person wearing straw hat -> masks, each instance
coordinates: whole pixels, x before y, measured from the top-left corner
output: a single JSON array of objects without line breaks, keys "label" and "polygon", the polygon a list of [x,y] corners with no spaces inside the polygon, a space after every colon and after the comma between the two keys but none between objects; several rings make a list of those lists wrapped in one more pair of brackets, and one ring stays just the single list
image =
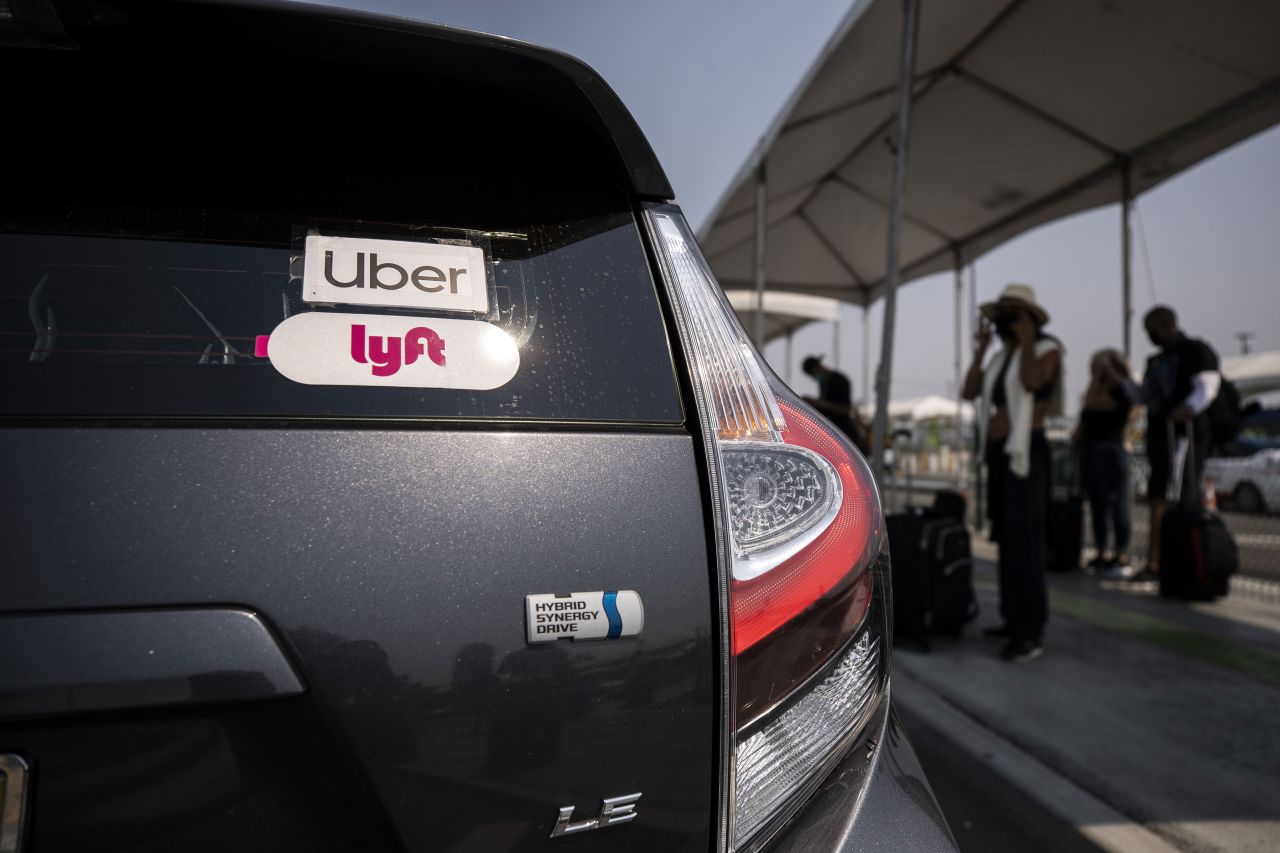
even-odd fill
[{"label": "person wearing straw hat", "polygon": [[[1043,633],[1048,616],[1046,579],[1047,549],[1047,519],[1050,491],[1050,449],[1044,433],[1044,420],[1061,398],[1061,343],[1044,332],[1050,316],[1038,303],[1032,286],[1016,283],[1007,285],[997,300],[979,306],[982,318],[975,340],[974,358],[963,387],[965,399],[979,400],[979,433],[988,469],[988,503],[992,541],[998,542],[1001,625],[986,629],[986,635],[1007,639],[1002,655],[1008,661],[1019,663],[1031,661],[1043,654]],[[993,330],[1003,346],[992,359],[985,361]]]}]

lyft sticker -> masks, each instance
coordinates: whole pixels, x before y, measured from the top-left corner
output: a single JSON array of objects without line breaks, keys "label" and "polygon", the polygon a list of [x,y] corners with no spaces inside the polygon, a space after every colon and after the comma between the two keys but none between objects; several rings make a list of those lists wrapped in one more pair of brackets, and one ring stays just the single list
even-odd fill
[{"label": "lyft sticker", "polygon": [[270,335],[257,338],[255,352],[266,357],[281,374],[296,382],[314,385],[343,385],[488,390],[500,387],[513,378],[519,368],[519,351],[513,338],[502,329],[482,321],[424,317],[308,312],[287,317]]},{"label": "lyft sticker", "polygon": [[563,639],[613,639],[640,634],[643,628],[644,618],[643,606],[639,594],[633,590],[576,592],[563,595],[549,594],[528,594],[525,599],[527,636],[528,643],[540,643]]},{"label": "lyft sticker", "polygon": [[374,305],[379,306],[484,313],[489,309],[484,253],[480,248],[434,243],[310,235],[306,237],[303,278],[303,300],[311,303]]}]

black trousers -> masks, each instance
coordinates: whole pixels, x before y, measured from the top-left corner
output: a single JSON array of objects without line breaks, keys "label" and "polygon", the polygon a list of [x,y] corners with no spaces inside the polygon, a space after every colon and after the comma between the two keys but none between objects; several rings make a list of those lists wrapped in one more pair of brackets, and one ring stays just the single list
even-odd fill
[{"label": "black trousers", "polygon": [[1009,469],[1007,456],[1001,448],[1002,442],[989,444],[987,450],[989,500],[992,522],[992,539],[998,543],[999,565],[1000,613],[1013,641],[1040,642],[1048,616],[1046,572],[1047,558],[1047,519],[1050,491],[1050,448],[1042,430],[1034,430],[1031,435],[1029,472],[1026,478],[1016,477]]}]

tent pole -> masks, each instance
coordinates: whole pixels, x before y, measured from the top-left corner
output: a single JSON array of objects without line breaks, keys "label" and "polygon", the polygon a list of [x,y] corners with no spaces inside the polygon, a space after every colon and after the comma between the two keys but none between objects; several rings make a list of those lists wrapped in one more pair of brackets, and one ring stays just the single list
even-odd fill
[{"label": "tent pole", "polygon": [[918,0],[902,0],[903,20],[899,77],[898,103],[891,184],[884,299],[884,310],[881,355],[876,378],[876,408],[872,444],[872,471],[878,482],[882,479],[884,471],[884,445],[887,432],[887,409],[889,401],[896,312],[896,289],[899,272],[899,244],[902,216],[902,200],[905,178],[917,29]]},{"label": "tent pole", "polygon": [[1130,167],[1126,161],[1121,171],[1122,189],[1122,231],[1121,235],[1122,251],[1122,306],[1123,328],[1123,351],[1127,363],[1131,359],[1132,299],[1132,237],[1130,220],[1132,208],[1132,191]]},{"label": "tent pole", "polygon": [[863,347],[862,358],[862,381],[861,400],[864,407],[872,401],[870,381],[870,339],[869,306],[865,303],[862,307],[862,343]]},{"label": "tent pole", "polygon": [[[982,529],[985,523],[985,506],[983,484],[983,458],[984,448],[978,446],[977,440],[978,432],[977,419],[980,415],[980,406],[974,405],[974,421],[971,427],[971,437],[972,445],[971,462],[973,481],[974,509],[974,523],[976,529]],[[980,322],[977,295],[976,261],[970,264],[969,309],[969,320],[971,334],[976,331]]]},{"label": "tent pole", "polygon": [[765,343],[764,338],[765,251],[765,224],[766,180],[764,150],[762,143],[755,178],[755,246],[754,265],[756,297],[756,309],[754,325],[754,337],[757,348],[763,351]]},{"label": "tent pole", "polygon": [[840,362],[840,319],[833,320],[832,331],[832,361],[834,369],[839,370]]},{"label": "tent pole", "polygon": [[792,387],[792,359],[793,331],[788,329],[785,340],[785,373],[787,386]]},{"label": "tent pole", "polygon": [[963,473],[958,454],[962,443],[962,310],[963,284],[963,267],[961,254],[958,247],[954,254],[954,387],[956,404],[954,442],[953,447],[957,453],[956,464],[956,481],[958,486],[962,483]]}]

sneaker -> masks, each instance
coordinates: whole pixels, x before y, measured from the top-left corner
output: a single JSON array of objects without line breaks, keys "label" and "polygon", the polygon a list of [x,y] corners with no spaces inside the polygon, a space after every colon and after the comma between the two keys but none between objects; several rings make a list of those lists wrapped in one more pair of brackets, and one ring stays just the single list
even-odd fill
[{"label": "sneaker", "polygon": [[1010,636],[1007,626],[1003,625],[986,627],[983,631],[983,636],[991,638],[1005,639]]},{"label": "sneaker", "polygon": [[1158,583],[1159,578],[1158,574],[1149,567],[1148,566],[1127,579],[1129,583],[1138,584]]},{"label": "sneaker", "polygon": [[1029,641],[1012,641],[1005,646],[1001,658],[1012,663],[1026,663],[1034,660],[1044,654],[1044,647],[1042,643]]},{"label": "sneaker", "polygon": [[1105,559],[1100,552],[1096,557],[1087,564],[1087,568],[1094,570],[1095,572],[1100,571],[1109,565],[1109,561]]},{"label": "sneaker", "polygon": [[1129,566],[1121,564],[1112,564],[1102,568],[1097,572],[1096,577],[1101,580],[1128,580],[1130,572]]}]

